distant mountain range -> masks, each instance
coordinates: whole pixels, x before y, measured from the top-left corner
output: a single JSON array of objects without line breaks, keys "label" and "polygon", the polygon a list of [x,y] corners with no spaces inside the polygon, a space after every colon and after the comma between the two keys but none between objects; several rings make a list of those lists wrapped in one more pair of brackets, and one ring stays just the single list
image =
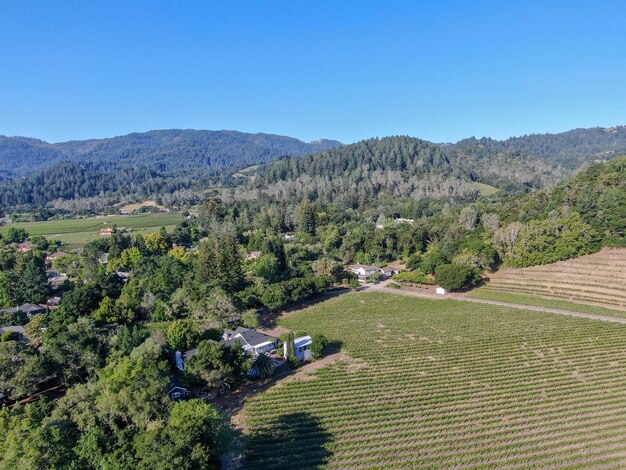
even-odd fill
[{"label": "distant mountain range", "polygon": [[[367,140],[346,146],[335,140],[320,140],[308,143],[289,137],[266,134],[251,134],[234,131],[178,130],[158,130],[111,138],[51,144],[34,138],[0,136],[0,209],[16,211],[42,207],[52,201],[67,201],[91,198],[130,196],[139,198],[178,194],[185,191],[200,199],[204,189],[217,186],[238,186],[251,197],[259,191],[271,197],[304,197],[334,200],[338,197],[348,198],[345,207],[363,206],[359,202],[379,195],[392,197],[465,199],[475,197],[479,182],[507,192],[523,192],[556,184],[585,163],[626,153],[626,125],[610,128],[578,129],[558,134],[535,134],[499,141],[487,138],[468,138],[453,144],[437,144],[406,136]],[[238,171],[253,166],[255,171],[244,173],[255,178],[240,178]]]},{"label": "distant mountain range", "polygon": [[489,138],[468,138],[451,145],[454,148],[479,148],[488,151],[517,151],[525,154],[542,158],[562,165],[568,168],[578,168],[582,163],[598,160],[609,159],[614,156],[626,154],[626,126],[616,126],[608,128],[600,128],[576,129],[561,133],[553,134],[534,134],[510,138],[506,140],[500,141]]},{"label": "distant mountain range", "polygon": [[340,146],[340,142],[329,140],[320,140],[308,143],[289,137],[267,134],[254,134],[232,131],[183,130],[157,130],[104,139],[95,139],[52,144],[33,138],[0,136],[0,178],[24,177],[59,162],[70,162],[113,165],[121,168],[129,166],[136,167],[142,166],[150,170],[173,176],[182,175],[190,171],[200,171],[207,175],[216,176],[245,167],[287,156],[308,154]]}]

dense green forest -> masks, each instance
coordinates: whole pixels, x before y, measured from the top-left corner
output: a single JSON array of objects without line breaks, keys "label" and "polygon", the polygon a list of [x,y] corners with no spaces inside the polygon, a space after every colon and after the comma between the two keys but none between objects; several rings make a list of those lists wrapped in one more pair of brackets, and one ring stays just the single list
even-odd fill
[{"label": "dense green forest", "polygon": [[487,184],[509,192],[525,192],[532,188],[540,188],[556,184],[566,173],[559,167],[535,158],[513,153],[489,153],[484,151],[452,150],[421,140],[404,136],[362,141],[336,149],[330,149],[319,154],[290,158],[268,164],[259,170],[247,187],[239,191],[240,197],[254,197],[255,193],[261,193],[279,200],[295,198],[335,202],[344,207],[365,207],[379,196],[396,197],[408,197],[415,200],[434,199],[445,199],[455,201],[474,200],[479,192],[474,182]]},{"label": "dense green forest", "polygon": [[0,207],[16,210],[23,208],[27,210],[37,207],[42,207],[54,200],[73,200],[94,197],[110,198],[115,196],[131,194],[141,199],[152,195],[167,195],[192,187],[195,183],[207,187],[213,179],[207,177],[201,171],[186,177],[169,175],[163,172],[159,172],[142,165],[125,166],[113,163],[60,162],[24,178],[0,181]]},{"label": "dense green forest", "polygon": [[225,175],[237,169],[285,156],[312,153],[341,145],[338,141],[324,140],[306,143],[294,138],[268,134],[251,134],[233,131],[158,130],[104,139],[97,139],[51,144],[37,139],[0,136],[0,176],[5,178],[27,176],[35,171],[61,161],[85,162],[104,166],[114,164],[119,168],[145,167],[152,171],[171,176],[187,175],[189,171],[199,171],[211,176]]},{"label": "dense green forest", "polygon": [[[201,201],[207,188],[240,186],[236,197],[246,199],[261,197],[308,199],[334,203],[342,207],[365,207],[375,199],[407,197],[420,202],[432,198],[456,202],[476,200],[480,187],[475,183],[483,183],[510,195],[553,186],[568,176],[583,163],[613,157],[624,145],[626,133],[624,126],[608,129],[581,129],[559,134],[533,135],[498,141],[491,139],[467,139],[454,144],[438,144],[403,136],[368,140],[345,146],[335,141],[324,140],[307,143],[292,138],[265,134],[248,134],[231,131],[166,130],[132,134],[115,138],[50,144],[36,139],[0,137],[0,208],[9,212],[28,212],[48,206],[72,212],[100,212],[122,197],[138,199],[159,198],[167,205],[195,204]],[[235,172],[259,164],[263,165],[241,175]]]},{"label": "dense green forest", "polygon": [[501,141],[489,138],[471,138],[462,140],[453,145],[452,148],[461,149],[484,149],[490,151],[517,151],[526,154],[543,158],[549,161],[560,164],[569,168],[578,168],[581,164],[610,158],[614,156],[626,153],[626,126],[618,126],[609,128],[602,128],[576,129],[561,133],[553,134],[534,134],[511,138]]}]

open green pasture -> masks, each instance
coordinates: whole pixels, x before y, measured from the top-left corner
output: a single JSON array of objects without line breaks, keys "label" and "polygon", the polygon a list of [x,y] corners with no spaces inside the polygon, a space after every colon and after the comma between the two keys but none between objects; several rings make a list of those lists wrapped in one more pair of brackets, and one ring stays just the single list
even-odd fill
[{"label": "open green pasture", "polygon": [[326,301],[283,319],[280,324],[295,331],[322,333],[337,346],[341,346],[351,359],[327,365],[309,376],[280,384],[248,400],[244,409],[247,429],[248,463],[251,468],[626,468],[626,325],[511,308],[449,300],[429,300],[378,293],[351,293]]},{"label": "open green pasture", "polygon": [[83,243],[100,237],[99,233],[101,229],[115,225],[120,228],[132,229],[132,233],[145,233],[157,231],[162,225],[170,229],[183,219],[179,212],[170,212],[168,213],[151,213],[136,215],[116,215],[96,217],[83,219],[54,220],[39,222],[23,222],[10,224],[0,228],[0,233],[5,233],[9,227],[23,228],[31,235],[37,235],[44,236],[50,239],[57,239],[65,243]]}]

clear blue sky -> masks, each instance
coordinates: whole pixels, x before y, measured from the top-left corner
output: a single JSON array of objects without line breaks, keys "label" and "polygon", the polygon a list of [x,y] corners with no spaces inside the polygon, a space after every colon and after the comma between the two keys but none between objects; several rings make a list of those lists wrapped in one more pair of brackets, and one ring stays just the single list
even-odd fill
[{"label": "clear blue sky", "polygon": [[373,136],[407,134],[435,141],[452,141],[474,135],[500,138],[534,132],[557,132],[573,128],[626,124],[626,1],[387,1],[297,0],[242,2],[232,1],[46,1],[0,0],[0,134],[34,136],[53,142],[165,128],[224,129],[284,134],[307,140],[325,137],[350,142]]}]

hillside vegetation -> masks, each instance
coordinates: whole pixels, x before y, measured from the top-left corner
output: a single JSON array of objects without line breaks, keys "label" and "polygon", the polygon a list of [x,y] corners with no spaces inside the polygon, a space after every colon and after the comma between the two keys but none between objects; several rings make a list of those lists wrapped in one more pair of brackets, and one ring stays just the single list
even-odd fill
[{"label": "hillside vegetation", "polygon": [[356,207],[370,204],[371,200],[381,196],[410,198],[416,200],[429,199],[471,200],[478,196],[477,182],[516,192],[553,185],[564,176],[564,172],[556,166],[527,156],[502,153],[487,154],[475,152],[450,150],[423,140],[404,136],[367,140],[317,154],[291,158],[272,163],[259,170],[254,180],[249,186],[249,190],[256,190],[276,199],[289,198],[318,200]]},{"label": "hillside vegetation", "polygon": [[626,418],[623,343],[626,326],[616,324],[508,308],[451,301],[433,301],[379,294],[349,294],[313,307],[284,319],[281,323],[292,330],[324,334],[353,358],[319,369],[314,375],[274,387],[246,403],[245,412],[249,435],[249,463],[252,468],[278,468],[287,463],[299,468],[398,468],[541,468],[624,467],[626,446],[623,423]]},{"label": "hillside vegetation", "polygon": [[626,200],[626,157],[618,157],[608,163],[593,165],[573,178],[553,188],[514,198],[509,198],[494,206],[500,213],[501,227],[493,234],[493,242],[505,266],[522,267],[550,263],[597,251],[603,245],[623,246],[626,227],[626,212],[623,205]]},{"label": "hillside vegetation", "polygon": [[223,183],[235,171],[252,165],[290,155],[300,155],[342,145],[338,142],[326,140],[306,143],[293,138],[266,134],[251,134],[229,131],[165,130],[132,134],[115,138],[50,144],[36,139],[0,137],[0,175],[4,180],[0,182],[0,208],[15,210],[17,206],[31,211],[33,207],[42,207],[56,200],[64,201],[95,197],[108,198],[131,195],[141,198],[172,195],[193,189],[193,193],[185,195],[195,202],[197,194],[217,181]]},{"label": "hillside vegetation", "polygon": [[626,310],[626,249],[605,249],[597,253],[551,264],[520,269],[503,269],[489,276],[489,282],[483,289],[488,292],[492,291],[531,295],[579,302]]},{"label": "hillside vegetation", "polygon": [[462,148],[481,149],[485,151],[518,151],[526,154],[544,158],[550,161],[572,168],[578,168],[582,163],[598,160],[608,159],[614,156],[626,153],[626,126],[618,126],[609,128],[602,128],[576,129],[556,134],[534,134],[511,138],[501,141],[488,138],[475,139],[477,138],[464,139],[452,146],[456,148]]},{"label": "hillside vegetation", "polygon": [[144,166],[154,171],[180,175],[189,170],[204,170],[211,175],[219,175],[226,170],[236,169],[288,155],[302,155],[341,145],[338,141],[323,140],[307,143],[290,137],[268,134],[252,134],[233,131],[185,130],[173,129],[130,134],[111,138],[74,141],[52,144],[33,138],[0,136],[0,175],[5,177],[14,176],[26,176],[41,168],[60,161],[88,162],[102,164],[124,164],[130,166]]}]

